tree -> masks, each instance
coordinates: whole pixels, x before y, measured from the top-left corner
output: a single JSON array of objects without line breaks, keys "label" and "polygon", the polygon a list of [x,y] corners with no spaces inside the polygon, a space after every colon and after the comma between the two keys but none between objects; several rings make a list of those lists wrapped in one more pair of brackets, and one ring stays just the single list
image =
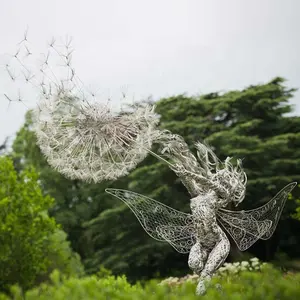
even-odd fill
[{"label": "tree", "polygon": [[[251,86],[241,91],[232,91],[222,95],[215,93],[194,97],[189,97],[182,95],[172,97],[158,101],[156,110],[161,116],[160,127],[182,135],[194,151],[193,143],[198,140],[205,140],[210,144],[221,159],[232,156],[244,159],[244,166],[249,178],[246,198],[240,209],[248,209],[260,206],[272,197],[289,182],[300,180],[300,152],[298,146],[300,142],[300,118],[285,115],[293,110],[288,101],[293,95],[294,89],[289,89],[284,86],[284,79],[276,78],[266,84]],[[88,230],[94,238],[97,249],[89,260],[89,264],[95,266],[101,262],[116,273],[125,272],[129,278],[137,279],[145,277],[154,277],[159,271],[160,275],[187,271],[187,257],[176,253],[168,244],[158,243],[147,236],[134,216],[121,202],[119,207],[104,211],[99,216],[88,223]],[[150,157],[128,176],[128,189],[146,195],[182,211],[188,211],[189,197],[185,189],[168,167]],[[257,243],[250,251],[261,258],[266,259],[273,259],[276,252],[283,251],[294,257],[300,255],[299,247],[300,243],[298,232],[300,225],[289,217],[294,210],[295,202],[289,201],[275,235],[270,241]]]},{"label": "tree", "polygon": [[[49,196],[43,196],[42,192],[38,184],[38,177],[36,173],[32,168],[27,168],[18,174],[14,168],[12,160],[6,157],[0,157],[0,268],[0,290],[6,290],[12,284],[17,283],[25,289],[31,287],[42,278],[46,278],[54,265],[65,274],[77,274],[81,273],[79,260],[66,243],[64,236],[58,239],[57,235],[61,235],[59,228],[54,219],[48,216],[48,209],[54,204],[54,199]],[[62,262],[64,253],[68,253],[72,262],[67,260]],[[72,264],[77,266],[78,270],[70,270]]]},{"label": "tree", "polygon": [[[124,204],[104,193],[106,187],[125,188],[146,195],[182,211],[189,212],[189,195],[174,173],[165,165],[152,156],[147,157],[130,175],[115,182],[107,182],[96,185],[67,180],[49,167],[36,146],[30,122],[19,131],[13,146],[16,164],[21,168],[32,163],[39,171],[44,191],[55,197],[57,202],[51,213],[66,231],[74,249],[80,252],[89,273],[96,273],[101,265],[112,270],[114,274],[126,274],[130,280],[143,279],[159,276],[180,275],[188,271],[187,256],[176,253],[167,243],[156,242],[145,233],[133,214]],[[283,78],[276,78],[267,83],[248,87],[241,91],[231,91],[224,94],[213,93],[206,95],[190,97],[179,95],[158,101],[156,110],[161,116],[160,127],[182,135],[194,152],[193,143],[198,140],[205,140],[210,144],[221,159],[232,156],[244,159],[244,166],[249,178],[246,198],[241,207],[246,209],[256,207],[264,203],[277,193],[288,182],[299,180],[300,174],[299,170],[300,118],[286,115],[293,110],[288,101],[296,90],[285,87]],[[275,235],[270,241],[257,243],[250,251],[260,258],[272,259],[277,252],[284,252],[293,257],[300,256],[299,222],[290,217],[296,207],[295,201],[290,200],[287,205]]]}]

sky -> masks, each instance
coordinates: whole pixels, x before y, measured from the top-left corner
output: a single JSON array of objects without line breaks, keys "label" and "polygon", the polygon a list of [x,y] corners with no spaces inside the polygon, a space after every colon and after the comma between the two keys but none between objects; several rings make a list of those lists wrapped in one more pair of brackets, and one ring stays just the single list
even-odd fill
[{"label": "sky", "polygon": [[[53,0],[49,1],[31,0],[0,0],[0,58],[7,57],[7,53],[14,53],[17,43],[22,40],[24,32],[28,27],[28,41],[38,49],[42,49],[52,37],[73,36],[73,64],[80,77],[88,86],[97,87],[99,101],[103,101],[112,95],[115,102],[123,91],[136,100],[151,96],[155,99],[185,93],[192,95],[219,91],[223,92],[235,89],[241,89],[253,84],[265,83],[277,76],[286,78],[288,87],[300,88],[300,0],[294,0],[151,0],[87,0],[83,1],[69,0]],[[9,106],[4,94],[15,92],[8,82],[3,60],[0,66],[0,145],[6,136],[13,136],[22,125],[27,108],[21,103],[13,103]],[[297,91],[292,102],[295,106],[295,113],[300,115],[299,94]],[[30,99],[26,105],[30,108],[36,104],[36,94],[32,89]]]}]

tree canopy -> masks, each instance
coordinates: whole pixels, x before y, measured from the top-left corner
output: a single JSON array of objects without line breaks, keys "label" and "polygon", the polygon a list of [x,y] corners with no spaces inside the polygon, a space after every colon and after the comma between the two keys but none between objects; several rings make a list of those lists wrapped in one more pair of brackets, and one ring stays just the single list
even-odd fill
[{"label": "tree canopy", "polygon": [[[28,114],[24,125],[18,133],[13,145],[12,157],[18,170],[30,164],[37,168],[44,192],[54,197],[57,201],[50,212],[67,233],[73,249],[80,253],[88,273],[96,273],[102,264],[116,274],[126,274],[130,280],[143,279],[159,276],[183,274],[188,272],[187,257],[177,253],[167,244],[154,241],[145,233],[133,214],[124,204],[112,198],[103,191],[107,187],[125,188],[145,195],[182,211],[189,212],[189,195],[174,173],[165,165],[152,156],[147,157],[130,175],[115,182],[105,182],[97,185],[68,180],[49,167],[35,143],[35,138],[31,127],[30,114]],[[197,96],[179,95],[159,100],[156,104],[156,110],[161,116],[160,127],[182,135],[194,152],[194,141],[203,140],[210,144],[221,159],[231,156],[242,159],[248,178],[246,198],[239,209],[249,209],[262,205],[288,183],[292,181],[300,181],[300,117],[288,115],[293,109],[289,102],[295,90],[286,87],[285,82],[282,78],[276,78],[267,83],[248,87],[240,91],[231,91],[223,94],[215,93]],[[300,238],[298,232],[300,228],[300,222],[291,217],[297,206],[296,201],[290,199],[284,211],[282,219],[274,237],[269,241],[260,242],[249,250],[262,259],[273,259],[276,254],[283,252],[292,257],[300,257]]]}]

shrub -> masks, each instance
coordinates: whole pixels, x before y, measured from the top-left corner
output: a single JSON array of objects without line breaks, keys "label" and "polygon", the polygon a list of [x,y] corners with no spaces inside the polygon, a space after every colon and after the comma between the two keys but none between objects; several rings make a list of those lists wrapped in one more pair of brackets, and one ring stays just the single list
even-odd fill
[{"label": "shrub", "polygon": [[[47,211],[54,204],[54,199],[48,196],[44,196],[38,184],[38,176],[36,172],[30,168],[18,173],[14,168],[12,160],[6,157],[0,157],[0,290],[6,291],[10,285],[18,283],[23,289],[27,289],[31,287],[36,283],[46,278],[49,271],[52,271],[53,266],[68,274],[75,273],[70,270],[71,263],[79,268],[80,262],[71,251],[63,233],[53,218],[49,217]],[[64,256],[68,255],[69,260]]]},{"label": "shrub", "polygon": [[[188,282],[180,286],[172,287],[165,285],[159,285],[157,280],[147,283],[144,288],[140,284],[130,285],[127,281],[125,277],[118,277],[108,276],[104,278],[99,278],[95,276],[80,278],[65,278],[56,271],[51,276],[52,284],[43,284],[25,293],[25,300],[62,300],[67,299],[78,300],[125,299],[136,300],[145,299],[149,300],[178,299],[200,299],[195,294],[196,283]],[[218,277],[214,278],[208,291],[201,299],[227,300],[269,300],[273,299],[288,300],[300,299],[300,274],[288,275],[284,275],[270,266],[266,266],[259,272],[241,272],[240,276],[232,275],[225,277]],[[12,289],[13,299],[21,299],[22,289],[15,287]],[[10,300],[10,298],[6,297],[0,294],[0,300]],[[221,290],[214,288],[216,284],[221,284]]]}]

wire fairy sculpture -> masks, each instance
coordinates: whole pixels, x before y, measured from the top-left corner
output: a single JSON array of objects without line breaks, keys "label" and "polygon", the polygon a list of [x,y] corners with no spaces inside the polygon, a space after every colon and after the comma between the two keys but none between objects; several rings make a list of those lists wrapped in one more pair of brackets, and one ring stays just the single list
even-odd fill
[{"label": "wire fairy sculpture", "polygon": [[181,136],[173,135],[168,135],[169,140],[162,151],[172,161],[169,165],[185,186],[191,196],[190,205],[191,213],[189,214],[174,209],[150,198],[130,191],[107,188],[106,192],[122,200],[133,212],[146,232],[154,239],[168,242],[178,253],[189,253],[188,265],[200,278],[196,290],[197,295],[203,295],[207,288],[207,284],[213,275],[224,262],[230,252],[230,243],[225,233],[226,232],[231,236],[240,250],[245,251],[260,239],[266,240],[270,238],[275,230],[288,195],[296,185],[295,181],[287,185],[271,200],[261,207],[252,210],[232,211],[224,208],[230,203],[237,205],[244,200],[247,178],[239,160],[234,168],[228,157],[223,164],[207,145],[200,143],[196,143],[198,159],[191,153]]},{"label": "wire fairy sculpture", "polygon": [[[5,64],[4,68],[10,81],[14,83],[20,80],[33,87],[38,91],[39,99],[33,114],[34,129],[37,139],[37,143],[50,165],[68,178],[97,182],[116,179],[127,174],[131,170],[149,154],[165,162],[178,177],[187,189],[191,197],[190,204],[191,214],[183,213],[145,196],[130,191],[110,188],[106,192],[122,200],[133,212],[146,232],[154,239],[168,242],[178,253],[189,253],[188,264],[191,269],[200,276],[196,291],[200,295],[204,294],[207,288],[207,283],[229,255],[230,243],[225,231],[231,236],[241,251],[245,251],[259,239],[268,240],[275,230],[288,195],[297,183],[290,183],[285,187],[271,200],[261,207],[252,210],[232,211],[225,208],[230,203],[237,205],[244,201],[247,178],[239,159],[234,167],[229,157],[222,163],[210,148],[201,142],[196,143],[197,157],[191,152],[182,137],[157,128],[159,120],[153,105],[133,105],[130,110],[113,111],[107,103],[96,102],[94,93],[86,93],[86,88],[72,65],[72,53],[71,40],[67,39],[62,48],[53,38],[49,44],[49,50],[38,65],[37,72],[32,71],[30,66],[25,62],[34,55],[26,32],[14,55],[10,55],[11,62]],[[58,57],[67,76],[59,79],[50,62],[54,52]],[[17,97],[4,92],[3,97],[7,102],[24,102],[19,90]],[[153,143],[161,147],[159,155],[151,150]],[[20,72],[15,71],[19,66]]]}]

